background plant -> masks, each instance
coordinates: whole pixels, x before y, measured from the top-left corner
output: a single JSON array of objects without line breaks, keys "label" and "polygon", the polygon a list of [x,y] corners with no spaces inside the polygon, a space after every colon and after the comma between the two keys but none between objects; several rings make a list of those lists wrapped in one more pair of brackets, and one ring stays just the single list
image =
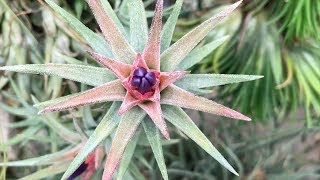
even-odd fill
[{"label": "background plant", "polygon": [[[291,174],[291,178],[297,178],[306,176],[317,177],[319,171],[316,164],[318,158],[308,159],[308,154],[312,154],[312,150],[317,148],[317,127],[319,120],[319,92],[317,87],[319,67],[319,43],[316,37],[320,29],[310,28],[305,21],[299,23],[299,14],[294,20],[289,16],[290,12],[296,11],[295,5],[282,1],[263,1],[257,0],[245,5],[225,23],[218,27],[201,45],[209,44],[212,40],[227,34],[234,35],[221,47],[209,56],[191,71],[200,72],[259,74],[266,76],[263,80],[255,83],[220,87],[218,96],[209,96],[238,107],[243,107],[240,111],[255,115],[254,120],[257,124],[249,129],[236,124],[217,121],[212,121],[212,117],[199,116],[199,124],[208,136],[212,136],[220,152],[225,152],[227,157],[233,152],[235,156],[227,161],[235,162],[242,176],[249,178],[277,177],[287,178]],[[1,65],[7,64],[44,63],[45,56],[41,55],[44,51],[51,52],[50,44],[61,44],[54,57],[47,56],[47,63],[55,59],[64,62],[84,64],[87,58],[81,48],[84,41],[67,25],[63,23],[59,17],[53,15],[53,23],[61,39],[65,39],[59,43],[48,43],[56,40],[58,36],[43,32],[52,30],[49,25],[40,24],[42,17],[51,17],[41,11],[48,11],[35,1],[10,1],[10,7],[18,16],[9,13],[8,8],[2,4],[0,6],[1,16],[1,42],[10,42],[1,44]],[[54,128],[47,126],[43,120],[35,127],[32,121],[19,124],[21,120],[30,117],[32,105],[38,101],[53,99],[54,90],[57,97],[84,90],[85,86],[69,81],[51,80],[52,77],[42,78],[35,76],[26,76],[22,74],[15,74],[10,82],[8,76],[0,76],[1,92],[4,99],[2,104],[25,108],[20,100],[26,99],[28,108],[27,116],[15,115],[13,119],[12,130],[14,139],[14,131],[18,132],[18,148],[13,148],[17,153],[9,153],[9,159],[24,159],[58,151],[59,147],[69,144],[56,135]],[[208,157],[190,141],[174,139],[166,143],[165,154],[169,176],[174,177],[230,179],[232,177],[213,161],[207,161]],[[218,1],[214,4],[203,1],[186,2],[181,13],[174,40],[180,38],[183,34],[215,12],[224,1]],[[134,157],[135,163],[130,163],[130,176],[135,178],[150,177],[156,179],[160,176],[160,172],[154,171],[157,165],[153,156],[145,156],[152,152],[146,148],[147,140],[138,142]],[[100,118],[102,113],[109,105],[102,107],[94,106],[89,109],[84,108],[82,112],[71,115],[66,114],[59,119],[60,124],[72,129],[74,125],[71,120],[75,117],[80,120],[85,117],[84,125],[89,133],[96,124],[92,120]],[[84,1],[61,1],[60,5],[72,13],[93,30],[98,29]],[[121,1],[112,1],[112,5],[126,28],[128,24],[128,18],[125,7],[121,5]],[[7,177],[21,177],[34,171],[36,168],[9,168]],[[257,86],[261,95],[269,94],[270,98],[266,98],[267,103],[261,103],[258,95],[249,102],[244,98],[252,95],[249,90]],[[319,24],[318,5],[312,4],[308,9],[301,12],[312,14],[312,23]],[[12,52],[33,49],[19,58],[8,56],[8,48]],[[19,89],[23,89],[24,98],[12,89],[16,83]],[[299,152],[293,152],[296,146],[289,146],[295,144],[306,149]],[[38,142],[43,133],[51,142]],[[260,36],[266,33],[271,40],[267,43]],[[304,129],[300,122],[304,122],[314,130]],[[299,28],[312,29],[296,35]],[[8,36],[14,27],[18,33],[13,36]],[[301,111],[301,107],[306,112],[301,115],[291,115]],[[295,21],[296,25],[286,25],[286,21]],[[254,161],[251,156],[246,158],[245,154],[255,154]],[[30,136],[31,128],[34,133],[34,128],[41,128]],[[248,51],[248,47],[257,47],[255,51]],[[17,41],[14,37],[22,37],[23,42]],[[1,145],[3,149],[9,150],[10,146]],[[151,6],[147,16],[152,17]],[[232,49],[232,53],[228,53],[226,47]],[[272,57],[281,60],[272,62]],[[230,94],[236,99],[231,102]],[[5,14],[12,17],[5,19]],[[71,56],[83,61],[76,61]],[[250,61],[240,56],[249,57]],[[153,1],[145,1],[147,5]],[[190,164],[190,156],[194,163]],[[212,132],[212,125],[216,130]],[[299,1],[300,4],[308,1]],[[271,87],[268,92],[266,87]],[[250,68],[258,66],[262,68]],[[251,104],[257,103],[257,107]],[[252,134],[258,136],[252,138]],[[241,49],[236,52],[235,48]],[[70,49],[69,53],[64,51]],[[37,98],[32,98],[30,94]],[[13,114],[18,112],[13,110]],[[311,143],[306,144],[311,139]],[[202,91],[198,93],[207,93]]]}]

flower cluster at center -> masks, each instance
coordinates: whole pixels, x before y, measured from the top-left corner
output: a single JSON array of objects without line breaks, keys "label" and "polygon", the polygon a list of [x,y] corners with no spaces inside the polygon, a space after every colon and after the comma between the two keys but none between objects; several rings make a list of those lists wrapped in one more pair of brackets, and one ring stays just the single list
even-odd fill
[{"label": "flower cluster at center", "polygon": [[152,85],[153,87],[156,83],[156,76],[154,72],[148,72],[147,69],[143,68],[144,67],[140,67],[135,70],[134,69],[133,77],[131,81],[131,85],[137,89],[141,94],[144,94],[150,91],[151,91]]}]

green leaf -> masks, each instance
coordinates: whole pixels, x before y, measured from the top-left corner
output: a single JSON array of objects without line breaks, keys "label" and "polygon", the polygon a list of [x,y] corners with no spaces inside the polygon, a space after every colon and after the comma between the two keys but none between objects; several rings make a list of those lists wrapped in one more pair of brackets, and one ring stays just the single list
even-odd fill
[{"label": "green leaf", "polygon": [[115,12],[111,6],[108,0],[101,0],[101,3],[104,9],[108,14],[113,21],[117,27],[121,32],[123,36],[127,37],[127,34],[121,22],[117,16]]},{"label": "green leaf", "polygon": [[83,38],[84,38],[91,47],[98,53],[105,56],[112,58],[113,56],[112,52],[109,45],[106,42],[103,37],[95,33],[88,28],[83,24],[75,17],[56,4],[51,0],[45,0],[51,8],[63,18],[71,27],[74,30]]},{"label": "green leaf", "polygon": [[176,69],[176,67],[189,53],[216,25],[217,24],[228,15],[235,9],[237,8],[242,1],[239,1],[231,5],[227,6],[223,9],[223,10],[213,17],[204,22],[191,31],[180,39],[174,44],[172,46],[162,53],[161,58],[161,67],[162,71],[172,71]]},{"label": "green leaf", "polygon": [[0,67],[0,70],[7,71],[11,71],[23,73],[41,74],[46,75],[57,76],[63,78],[68,79],[86,84],[93,86],[98,86],[115,79],[117,78],[109,71],[105,68],[96,67],[83,65],[61,64],[28,64],[26,65],[22,65],[8,66]]},{"label": "green leaf", "polygon": [[161,52],[165,51],[170,45],[175,28],[180,12],[183,2],[183,0],[177,0],[174,7],[172,12],[169,17],[163,28],[161,36]]},{"label": "green leaf", "polygon": [[146,16],[143,3],[142,0],[130,0],[128,3],[129,12],[130,18],[130,31],[131,41],[131,45],[135,48],[136,52],[142,53],[148,39],[148,28]]},{"label": "green leaf", "polygon": [[185,112],[180,108],[168,105],[163,105],[162,107],[164,115],[165,118],[185,134],[194,141],[203,149],[214,158],[222,165],[227,169],[234,174],[238,176],[238,174],[234,169],[221,154],[212,144],[201,131]]},{"label": "green leaf", "polygon": [[18,161],[4,162],[0,162],[0,166],[20,167],[27,166],[35,166],[50,165],[55,163],[59,161],[59,158],[61,161],[61,157],[65,157],[63,156],[68,152],[69,148],[62,150],[54,153],[34,158],[27,159]]},{"label": "green leaf", "polygon": [[137,131],[134,136],[128,144],[126,148],[122,158],[119,165],[119,171],[118,169],[117,179],[119,180],[123,179],[124,176],[130,164],[132,158],[138,141],[140,136],[140,130],[137,130]]},{"label": "green leaf", "polygon": [[62,124],[56,118],[53,114],[47,114],[42,116],[46,118],[41,118],[42,122],[49,126],[49,127],[53,129],[53,131],[59,135],[62,138],[69,142],[74,143],[78,142],[81,138],[80,135],[74,132],[67,128]]},{"label": "green leaf", "polygon": [[189,74],[184,77],[176,81],[174,84],[188,91],[194,91],[200,88],[204,88],[218,86],[228,84],[250,81],[262,78],[263,76],[250,75],[246,75],[220,74]]},{"label": "green leaf", "polygon": [[78,154],[71,163],[70,165],[64,174],[62,178],[63,179],[67,179],[81,164],[100,143],[105,139],[111,134],[118,124],[120,120],[120,116],[118,116],[117,111],[118,110],[120,106],[120,102],[114,102],[110,108],[107,113],[96,128],[84,146],[80,151]]},{"label": "green leaf", "polygon": [[177,66],[176,70],[186,70],[194,65],[198,63],[211,53],[218,47],[226,41],[229,37],[230,36],[224,36],[220,38],[209,43],[204,46],[198,47],[194,49],[190,52],[185,59],[183,59],[181,63]]},{"label": "green leaf", "polygon": [[125,149],[127,145],[131,139],[139,125],[145,116],[146,114],[142,109],[136,106],[137,107],[134,107],[123,115],[119,124],[110,149],[106,162],[102,179],[112,179],[112,176],[118,165]]},{"label": "green leaf", "polygon": [[160,135],[159,131],[150,118],[146,118],[142,123],[146,134],[150,144],[156,160],[163,178],[164,180],[168,180],[168,176],[167,169],[165,163],[161,141]]},{"label": "green leaf", "polygon": [[59,174],[65,171],[69,165],[70,162],[69,161],[67,162],[55,164],[51,166],[45,168],[35,172],[29,175],[19,179],[20,180],[33,180],[47,178],[50,176],[55,176],[53,175]]},{"label": "green leaf", "polygon": [[30,137],[37,133],[41,128],[41,126],[31,126],[29,127],[25,130],[21,132],[15,136],[8,140],[10,141],[7,142],[7,146],[8,145],[12,146],[21,142],[22,141],[27,141],[29,138]]}]

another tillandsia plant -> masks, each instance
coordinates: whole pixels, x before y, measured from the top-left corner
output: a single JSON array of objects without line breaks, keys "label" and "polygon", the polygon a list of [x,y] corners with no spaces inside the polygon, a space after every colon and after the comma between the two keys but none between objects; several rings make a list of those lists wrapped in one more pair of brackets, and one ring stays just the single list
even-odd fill
[{"label": "another tillandsia plant", "polygon": [[[107,0],[89,0],[88,4],[92,10],[105,38],[91,31],[51,0],[45,0],[48,4],[67,21],[92,48],[88,51],[92,58],[106,68],[101,68],[84,65],[62,64],[44,64],[22,65],[1,67],[0,70],[30,73],[37,73],[57,76],[91,85],[96,87],[82,93],[69,96],[42,103],[35,106],[41,109],[40,113],[46,113],[65,110],[81,106],[110,101],[114,101],[105,116],[85,143],[64,174],[62,179],[71,179],[86,171],[90,176],[94,170],[93,161],[93,152],[113,131],[117,127],[107,158],[102,179],[111,179],[120,162],[118,178],[122,178],[128,166],[137,142],[136,138],[131,141],[136,132],[140,133],[140,124],[144,130],[154,154],[163,178],[168,180],[158,129],[165,138],[169,140],[169,133],[165,120],[166,119],[194,141],[232,173],[239,175],[226,160],[215,148],[181,108],[193,109],[232,118],[249,121],[249,118],[231,109],[210,100],[187,91],[200,92],[205,88],[225,84],[253,80],[262,76],[234,75],[202,74],[194,75],[184,71],[177,71],[178,67],[184,67],[183,63],[187,56],[214,27],[218,23],[240,5],[241,1],[225,7],[217,14],[194,29],[171,46],[170,44],[175,25],[183,0],[177,0],[172,13],[162,29],[163,0],[157,0],[154,16],[148,37],[147,22],[143,2],[139,0],[127,1],[130,15],[130,37],[121,23]],[[193,63],[189,58],[187,63],[188,68],[198,62],[196,59]],[[122,156],[126,162],[121,161]],[[217,44],[224,42],[220,40]],[[122,101],[121,105],[118,101]]]}]

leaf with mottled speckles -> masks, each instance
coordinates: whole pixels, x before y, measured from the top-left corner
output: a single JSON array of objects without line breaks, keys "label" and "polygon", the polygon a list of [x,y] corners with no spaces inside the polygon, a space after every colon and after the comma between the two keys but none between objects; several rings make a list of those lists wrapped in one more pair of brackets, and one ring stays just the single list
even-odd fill
[{"label": "leaf with mottled speckles", "polygon": [[93,104],[102,102],[111,101],[118,101],[123,99],[125,95],[125,91],[122,85],[120,80],[117,80],[110,82],[94,88],[86,91],[76,96],[70,98],[48,107],[40,111],[39,113],[44,113],[56,111],[61,111],[81,106]]},{"label": "leaf with mottled speckles", "polygon": [[186,70],[191,67],[198,63],[211,53],[218,47],[226,41],[229,37],[230,36],[224,36],[207,44],[203,46],[198,47],[192,50],[186,57],[186,58],[181,61],[180,64],[177,65],[176,70]]},{"label": "leaf with mottled speckles", "polygon": [[164,0],[158,0],[156,6],[155,13],[151,26],[148,41],[143,53],[144,60],[145,60],[149,68],[157,70],[160,70],[160,49],[162,24],[163,1]]},{"label": "leaf with mottled speckles", "polygon": [[140,137],[141,130],[139,129],[138,129],[131,141],[128,144],[123,155],[119,165],[119,168],[117,176],[117,180],[122,180],[129,166],[135,150],[137,144]]},{"label": "leaf with mottled speckles", "polygon": [[163,110],[165,118],[185,134],[194,141],[209,154],[214,158],[222,165],[235,175],[239,175],[238,174],[234,169],[227,161],[212,144],[201,131],[185,112],[180,108],[168,105],[163,105]]},{"label": "leaf with mottled speckles", "polygon": [[142,123],[147,137],[153,152],[158,165],[161,173],[164,180],[168,180],[168,177],[167,170],[163,154],[163,151],[161,141],[160,134],[157,128],[152,122],[150,118],[146,118]]},{"label": "leaf with mottled speckles", "polygon": [[89,0],[88,4],[92,10],[95,17],[103,33],[105,38],[109,44],[112,50],[115,55],[117,60],[122,61],[120,62],[132,63],[134,59],[136,54],[133,49],[122,34],[117,26],[110,16],[108,12],[105,11],[100,1],[101,0]]},{"label": "leaf with mottled speckles", "polygon": [[228,84],[250,81],[262,78],[263,76],[252,75],[248,75],[228,74],[189,74],[184,77],[176,81],[174,84],[188,91],[195,91],[201,88],[204,88],[218,86]]},{"label": "leaf with mottled speckles", "polygon": [[142,109],[138,107],[134,107],[129,111],[125,113],[122,117],[115,135],[113,139],[112,145],[108,154],[108,155],[104,170],[103,177],[102,179],[107,180],[111,180],[112,176],[118,165],[120,161],[124,151],[127,145],[131,139],[139,125],[145,116],[146,114]]},{"label": "leaf with mottled speckles", "polygon": [[222,105],[210,100],[203,97],[197,96],[174,85],[170,85],[162,92],[161,97],[161,103],[163,104],[167,104],[196,110],[214,114],[231,118],[244,120],[248,121],[252,120],[249,117],[245,116],[240,113]]},{"label": "leaf with mottled speckles", "polygon": [[79,82],[93,86],[98,86],[110,81],[111,81],[117,78],[109,71],[105,68],[96,67],[84,65],[62,64],[28,64],[26,65],[20,65],[8,66],[0,67],[0,70],[17,72],[24,73],[39,74],[55,76],[75,81]]},{"label": "leaf with mottled speckles", "polygon": [[173,10],[163,28],[161,35],[161,52],[165,51],[170,45],[175,28],[180,12],[183,2],[183,0],[177,0]]},{"label": "leaf with mottled speckles", "polygon": [[129,12],[130,18],[130,28],[131,40],[131,44],[135,49],[137,52],[142,53],[144,49],[148,39],[148,28],[146,16],[144,6],[142,0],[130,0],[128,3]]}]

